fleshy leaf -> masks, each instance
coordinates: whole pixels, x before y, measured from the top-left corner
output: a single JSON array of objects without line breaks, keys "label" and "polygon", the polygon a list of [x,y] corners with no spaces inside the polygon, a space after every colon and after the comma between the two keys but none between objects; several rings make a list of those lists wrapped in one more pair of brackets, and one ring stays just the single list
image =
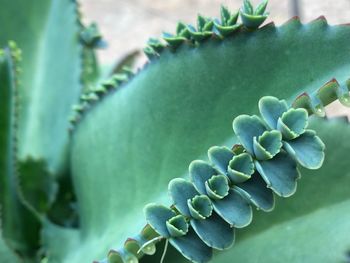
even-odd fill
[{"label": "fleshy leaf", "polygon": [[266,19],[268,15],[268,13],[264,13],[267,5],[267,1],[262,2],[257,8],[255,12],[250,2],[251,1],[245,0],[244,3],[243,7],[241,8],[241,12],[240,12],[243,23],[247,28],[254,29],[258,28]]},{"label": "fleshy leaf", "polygon": [[272,158],[277,154],[278,154],[282,146],[282,136],[280,132],[276,130],[271,130],[273,131],[266,131],[260,136],[258,138],[254,137],[254,153],[257,159],[260,160],[267,160]]},{"label": "fleshy leaf", "polygon": [[169,193],[172,199],[175,206],[183,215],[187,216],[191,216],[191,213],[188,207],[187,201],[191,199],[197,195],[198,193],[193,185],[189,182],[184,179],[180,178],[176,178],[172,180],[171,180],[168,187]]},{"label": "fleshy leaf", "polygon": [[0,233],[0,250],[1,260],[4,262],[18,263],[22,263],[22,259],[21,261],[16,254],[8,247],[4,241]]},{"label": "fleshy leaf", "polygon": [[212,146],[208,151],[208,155],[209,159],[221,173],[226,174],[227,174],[227,170],[230,160],[234,157],[234,153],[228,148],[226,147]]},{"label": "fleshy leaf", "polygon": [[321,139],[319,138],[313,130],[306,130],[306,132],[297,138],[293,140],[287,141],[284,142],[284,149],[290,154],[295,157],[299,164],[308,169],[317,169],[321,167],[323,163],[325,155],[324,150],[325,150],[325,146]]},{"label": "fleshy leaf", "polygon": [[203,220],[191,220],[191,225],[195,231],[205,244],[213,248],[221,250],[226,249],[233,245],[235,236],[234,233],[234,229],[222,219],[214,212],[210,217]]},{"label": "fleshy leaf", "polygon": [[[298,191],[292,198],[284,199],[278,198],[275,209],[272,213],[264,213],[258,212],[254,214],[253,224],[239,232],[235,246],[226,253],[218,253],[212,261],[216,263],[229,262],[233,258],[238,262],[281,262],[281,256],[284,262],[306,262],[310,263],[331,262],[346,262],[346,253],[349,249],[350,214],[346,212],[350,209],[349,189],[350,177],[349,163],[348,159],[342,157],[347,156],[350,149],[350,142],[348,138],[350,131],[350,127],[346,118],[327,119],[313,118],[310,121],[310,128],[315,129],[327,146],[327,154],[322,168],[316,172],[308,169],[302,169],[303,178],[298,185]],[[320,249],[326,246],[326,250]],[[335,166],[339,172],[335,171]],[[271,247],[276,248],[271,251]],[[248,249],[252,253],[247,253]]]},{"label": "fleshy leaf", "polygon": [[167,229],[170,234],[170,236],[175,237],[184,236],[188,231],[189,226],[185,219],[183,215],[178,215],[166,221],[166,223]]},{"label": "fleshy leaf", "polygon": [[197,27],[198,31],[201,31],[199,32],[203,31],[204,27],[207,22],[207,19],[202,16],[203,15],[198,15],[197,18]]},{"label": "fleshy leaf", "polygon": [[180,22],[179,21],[176,28],[176,32],[177,36],[188,38],[190,37],[190,35],[189,31],[187,27],[184,23]]},{"label": "fleshy leaf", "polygon": [[244,0],[243,11],[248,14],[253,14],[253,7],[250,1],[248,0]]},{"label": "fleshy leaf", "polygon": [[238,191],[249,201],[255,206],[263,211],[268,212],[273,210],[275,202],[275,199],[272,190],[267,187],[266,183],[256,171],[249,180],[234,187]]},{"label": "fleshy leaf", "polygon": [[148,204],[144,209],[145,216],[148,223],[157,233],[164,237],[169,238],[170,234],[167,228],[166,223],[168,220],[176,216],[175,212],[168,208],[164,206],[155,204]]},{"label": "fleshy leaf", "polygon": [[206,190],[204,182],[210,179],[213,175],[217,175],[218,173],[211,165],[203,161],[198,160],[191,162],[191,163],[189,167],[189,173],[191,181],[193,182],[196,188],[200,193],[205,194],[206,194]]},{"label": "fleshy leaf", "polygon": [[150,38],[147,43],[147,45],[148,45],[153,48],[153,50],[157,52],[158,53],[162,52],[163,48],[164,50],[165,45],[159,40],[154,38]]},{"label": "fleshy leaf", "polygon": [[146,55],[149,60],[151,60],[156,58],[160,55],[152,48],[153,47],[147,46],[143,49],[144,54]]},{"label": "fleshy leaf", "polygon": [[236,184],[237,183],[241,183],[249,179],[254,172],[254,163],[252,157],[247,153],[243,153],[241,154],[233,157],[233,159],[229,162],[228,171],[228,176],[231,181]]},{"label": "fleshy leaf", "polygon": [[247,198],[243,198],[241,194],[237,188],[234,188],[229,191],[229,194],[225,198],[221,200],[213,200],[213,205],[215,212],[229,224],[234,227],[239,228],[249,225],[252,219],[252,208],[246,199]]},{"label": "fleshy leaf", "polygon": [[213,208],[212,203],[209,198],[205,195],[197,195],[191,199],[187,200],[187,202],[189,209],[191,217],[198,220],[202,220],[206,219],[212,215]]},{"label": "fleshy leaf", "polygon": [[114,250],[110,250],[108,256],[108,263],[137,263],[139,262],[136,256],[124,249],[119,251]]},{"label": "fleshy leaf", "polygon": [[267,184],[267,186],[273,190],[277,194],[282,197],[286,197],[290,196],[295,193],[297,185],[296,181],[300,176],[299,172],[297,168],[297,164],[295,160],[290,157],[287,153],[282,151],[277,155],[273,159],[265,161],[255,161],[255,165],[257,170],[261,175]]},{"label": "fleshy leaf", "polygon": [[228,8],[222,5],[221,6],[220,13],[221,17],[221,21],[222,25],[226,25],[231,16],[231,12],[228,9]]},{"label": "fleshy leaf", "polygon": [[[83,62],[82,58],[84,47],[79,35],[83,28],[78,21],[77,1],[57,0],[50,1],[42,0],[30,2],[17,0],[1,3],[7,7],[0,10],[1,23],[6,23],[6,27],[1,27],[0,38],[1,46],[9,40],[15,40],[23,51],[23,59],[21,65],[23,72],[19,89],[21,96],[21,105],[19,114],[18,151],[19,158],[23,160],[29,157],[46,160],[50,172],[59,173],[65,170],[68,163],[68,157],[67,153],[69,138],[68,130],[70,125],[67,120],[70,115],[72,105],[78,102],[82,89],[81,79]],[[27,28],[23,29],[24,24]]]},{"label": "fleshy leaf", "polygon": [[226,25],[231,26],[235,25],[237,22],[239,16],[239,12],[238,11],[232,14],[231,15],[229,19],[230,20],[228,20]]},{"label": "fleshy leaf", "polygon": [[[174,53],[169,51],[163,52],[159,59],[154,60],[119,92],[115,92],[86,115],[72,135],[71,162],[82,216],[82,237],[79,243],[79,250],[61,257],[63,263],[77,262],[80,256],[89,261],[104,257],[109,247],[118,245],[143,225],[142,207],[148,202],[155,200],[168,200],[165,189],[171,179],[186,174],[189,162],[195,158],[201,158],[212,144],[229,145],[237,143],[226,123],[233,117],[243,113],[257,114],[256,103],[260,97],[269,94],[292,101],[296,94],[313,91],[335,76],[342,84],[349,76],[349,47],[350,28],[346,26],[326,26],[322,23],[302,24],[297,19],[292,21],[279,27],[268,27],[254,31],[244,30],[237,33],[237,37],[227,38],[219,42],[211,39],[203,45],[194,46],[187,42]],[[125,217],[115,217],[116,211],[128,211]],[[174,262],[178,263],[182,260],[176,257]],[[90,191],[98,188],[98,194]],[[144,191],[137,191],[141,185]],[[114,185],[118,181],[118,190]],[[162,99],[154,100],[155,96]],[[294,78],[285,76],[299,76]],[[93,156],[90,149],[94,149]]]},{"label": "fleshy leaf", "polygon": [[241,26],[241,24],[237,24],[229,26],[223,26],[215,22],[214,23],[215,27],[223,37],[228,36],[232,34],[237,31],[238,31],[238,30]]},{"label": "fleshy leaf", "polygon": [[186,39],[186,38],[178,36],[175,36],[171,34],[167,33],[163,33],[163,38],[170,46],[174,48],[178,48]]},{"label": "fleshy leaf", "polygon": [[93,22],[88,26],[83,29],[80,34],[81,41],[87,46],[92,47],[90,48],[104,47],[106,44],[103,40],[101,35],[97,24]]},{"label": "fleshy leaf", "polygon": [[[133,238],[138,242],[142,252],[147,255],[154,255],[156,251],[156,249],[155,242],[149,242],[149,241],[154,239],[158,236],[159,236],[149,224],[147,224],[142,230],[140,234]],[[147,242],[147,246],[146,244]]]},{"label": "fleshy leaf", "polygon": [[[190,34],[193,39],[198,42],[201,42],[207,39],[212,36],[213,33],[210,31],[197,31],[193,26],[189,25],[188,27],[189,31]],[[204,27],[212,27],[213,25],[213,21],[211,21]]]},{"label": "fleshy leaf", "polygon": [[241,143],[248,152],[253,155],[254,153],[253,143],[253,139],[254,137],[258,137],[263,134],[266,129],[263,123],[259,117],[254,115],[253,116],[245,115],[241,115],[237,117],[236,117],[233,122],[233,129],[236,135],[239,139]]},{"label": "fleshy leaf", "polygon": [[152,241],[147,240],[139,235],[138,234],[137,238],[129,238],[125,241],[124,245],[124,249],[135,255],[143,253],[143,254],[148,255],[154,255],[156,251],[155,241],[150,240]]},{"label": "fleshy leaf", "polygon": [[194,231],[190,228],[189,232],[184,236],[183,237],[173,238],[168,241],[176,248],[176,249],[180,251],[183,256],[192,261],[201,263],[204,262],[208,262],[212,257],[212,249],[203,243],[202,241]]},{"label": "fleshy leaf", "polygon": [[261,115],[268,126],[272,129],[276,129],[278,120],[282,115],[282,114],[288,110],[288,106],[285,100],[279,100],[275,97],[269,96],[263,96],[259,101],[259,110]]},{"label": "fleshy leaf", "polygon": [[18,164],[20,191],[25,202],[30,208],[34,209],[36,213],[43,214],[47,212],[54,201],[58,190],[58,186],[53,177],[47,170],[46,164],[41,160],[34,160],[30,157],[28,160],[22,161]]},{"label": "fleshy leaf", "polygon": [[[36,261],[36,252],[39,248],[40,226],[39,220],[31,213],[27,207],[23,205],[21,197],[18,191],[18,174],[16,170],[17,141],[18,113],[18,71],[17,64],[20,57],[20,51],[13,42],[3,50],[0,48],[0,238],[2,242],[16,253],[30,260]],[[1,262],[2,254],[0,260]]]},{"label": "fleshy leaf", "polygon": [[125,241],[124,245],[124,249],[133,254],[136,255],[138,254],[140,247],[138,243],[135,239],[129,238]]},{"label": "fleshy leaf", "polygon": [[266,9],[268,2],[268,0],[265,0],[259,4],[256,8],[254,12],[254,15],[264,15],[264,13]]},{"label": "fleshy leaf", "polygon": [[211,199],[221,199],[228,195],[229,187],[229,185],[227,177],[223,175],[213,175],[210,179],[205,182],[205,186],[207,194]]},{"label": "fleshy leaf", "polygon": [[122,255],[118,251],[112,250],[110,252],[109,250],[108,257],[108,263],[123,263],[123,259]]},{"label": "fleshy leaf", "polygon": [[244,25],[248,28],[254,29],[259,27],[267,18],[267,15],[263,16],[256,16],[250,15],[243,13],[241,13],[241,18],[243,22]]},{"label": "fleshy leaf", "polygon": [[277,126],[278,130],[280,130],[283,136],[283,139],[287,140],[291,140],[296,138],[305,132],[305,130],[308,124],[308,114],[306,110],[301,108],[297,109],[290,108],[287,112],[283,113],[281,117],[278,120]]}]

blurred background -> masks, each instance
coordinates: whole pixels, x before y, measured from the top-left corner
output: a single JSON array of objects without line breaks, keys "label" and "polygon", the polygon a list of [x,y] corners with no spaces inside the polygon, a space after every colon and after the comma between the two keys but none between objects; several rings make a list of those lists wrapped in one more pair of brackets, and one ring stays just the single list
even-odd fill
[{"label": "blurred background", "polygon": [[[97,0],[82,0],[81,9],[84,15],[84,21],[88,23],[96,21],[104,38],[108,43],[108,48],[99,52],[99,57],[102,63],[113,63],[132,51],[136,49],[142,49],[147,41],[151,37],[160,37],[163,31],[174,33],[177,21],[181,21],[192,24],[196,24],[196,15],[199,13],[205,16],[216,17],[220,17],[220,5],[222,4],[228,7],[232,10],[238,10],[242,4],[242,0]],[[266,22],[273,21],[278,25],[283,23],[291,17],[298,15],[301,17],[302,22],[307,22],[316,18],[321,15],[325,16],[330,24],[336,24],[345,23],[350,21],[350,0],[270,0],[267,10],[271,12],[269,18]],[[252,0],[252,4],[258,4],[261,0]]]},{"label": "blurred background", "polygon": [[[99,59],[102,64],[113,64],[121,60],[128,54],[136,50],[142,50],[147,41],[150,37],[160,37],[163,32],[167,32],[174,33],[177,21],[182,21],[186,23],[195,24],[197,14],[199,13],[205,16],[216,17],[220,17],[220,5],[222,4],[228,7],[232,10],[238,10],[242,4],[242,0],[97,0],[81,0],[81,10],[84,15],[83,21],[88,24],[94,21],[98,23],[101,33],[108,44],[107,48],[98,51],[98,55]],[[350,0],[270,0],[267,10],[271,13],[266,23],[274,21],[276,25],[282,24],[292,17],[296,15],[300,16],[302,22],[306,23],[322,15],[325,16],[330,24],[335,24],[348,23],[350,20]],[[344,107],[331,105],[331,115],[344,111]],[[260,3],[260,0],[251,0],[254,5]],[[141,65],[146,60],[141,56]]]}]

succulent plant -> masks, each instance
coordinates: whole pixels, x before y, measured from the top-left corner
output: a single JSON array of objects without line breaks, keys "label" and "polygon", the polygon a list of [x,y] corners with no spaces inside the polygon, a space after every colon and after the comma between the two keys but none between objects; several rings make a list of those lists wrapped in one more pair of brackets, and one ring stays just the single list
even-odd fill
[{"label": "succulent plant", "polygon": [[268,17],[266,0],[254,8],[249,0],[245,0],[241,9],[233,12],[222,5],[219,19],[198,15],[196,27],[179,21],[174,34],[164,33],[161,39],[150,38],[144,50],[150,61],[137,72],[122,64],[110,69],[111,74],[105,76],[95,56],[95,49],[106,46],[96,24],[86,26],[82,23],[78,3],[71,0],[40,0],[34,1],[0,0],[4,8],[0,9],[0,18],[3,26],[0,30],[0,104],[0,262],[39,262],[43,263],[100,262],[116,263],[151,262],[282,262],[346,262],[349,256],[350,240],[349,236],[350,178],[347,156],[350,149],[350,127],[346,118],[325,119],[325,106],[336,100],[349,107],[350,25],[330,26],[323,17],[304,25],[295,17],[279,27],[271,23],[261,26]]}]

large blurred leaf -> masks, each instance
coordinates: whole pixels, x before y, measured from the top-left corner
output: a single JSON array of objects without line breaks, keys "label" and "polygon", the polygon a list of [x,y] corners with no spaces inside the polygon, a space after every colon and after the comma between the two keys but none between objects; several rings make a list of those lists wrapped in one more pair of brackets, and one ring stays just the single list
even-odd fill
[{"label": "large blurred leaf", "polygon": [[24,159],[30,156],[36,159],[42,159],[46,160],[51,171],[58,172],[62,170],[65,165],[68,136],[68,119],[72,104],[77,102],[81,90],[80,79],[82,60],[82,47],[79,41],[79,32],[81,27],[77,19],[76,1],[68,0],[38,0],[34,1],[20,0],[1,0],[0,19],[1,26],[0,31],[0,44],[4,45],[9,40],[14,40],[23,51],[22,76],[20,90],[21,101],[19,143],[19,157]]},{"label": "large blurred leaf", "polygon": [[2,262],[11,262],[15,263],[20,262],[13,252],[8,248],[4,241],[0,238],[0,253]]},{"label": "large blurred leaf", "polygon": [[[16,134],[17,103],[18,95],[16,73],[15,58],[18,54],[18,50],[6,47],[4,50],[0,50],[0,104],[1,108],[0,115],[0,238],[5,239],[0,241],[0,248],[6,251],[4,246],[5,242],[12,249],[20,255],[31,259],[35,259],[36,251],[39,247],[39,223],[37,220],[21,202],[17,191],[18,185],[16,174],[15,160],[16,150],[16,143],[15,132]],[[2,257],[0,257],[0,262],[5,262]],[[4,259],[9,252],[4,253]]]},{"label": "large blurred leaf", "polygon": [[[312,91],[334,77],[342,84],[349,77],[350,61],[350,47],[347,42],[350,37],[350,27],[346,26],[329,27],[322,19],[302,26],[297,19],[278,28],[269,26],[254,32],[242,32],[221,42],[211,40],[197,47],[182,46],[174,53],[166,51],[160,58],[149,65],[121,90],[105,98],[103,102],[88,112],[74,132],[72,150],[72,166],[82,220],[82,231],[79,244],[81,249],[72,251],[62,250],[61,255],[57,260],[63,262],[89,261],[104,257],[109,248],[122,246],[125,239],[141,230],[144,220],[142,209],[147,202],[163,202],[169,204],[166,192],[168,181],[172,178],[187,175],[189,161],[203,157],[210,146],[215,144],[231,146],[234,142],[231,124],[233,117],[243,113],[256,113],[258,99],[264,95],[271,95],[290,100],[303,91]],[[175,257],[177,263],[182,259]],[[50,245],[50,238],[45,241]]]}]

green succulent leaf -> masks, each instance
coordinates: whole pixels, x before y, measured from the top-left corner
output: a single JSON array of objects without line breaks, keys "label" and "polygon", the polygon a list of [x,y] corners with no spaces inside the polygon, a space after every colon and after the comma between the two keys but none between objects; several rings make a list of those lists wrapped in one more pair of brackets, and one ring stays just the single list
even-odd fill
[{"label": "green succulent leaf", "polygon": [[279,153],[282,146],[282,135],[279,131],[275,130],[271,130],[273,131],[265,131],[262,135],[258,137],[254,137],[253,141],[254,153],[257,159],[260,160],[267,160],[272,158],[277,154]]},{"label": "green succulent leaf", "polygon": [[230,180],[233,184],[238,184],[248,180],[254,172],[255,170],[253,159],[248,153],[243,153],[241,154],[233,157],[233,159],[229,162],[228,169],[228,176]]},{"label": "green succulent leaf", "polygon": [[190,26],[188,26],[191,37],[194,41],[201,42],[205,41],[206,40],[211,37],[213,33],[210,31],[197,31],[194,27],[189,25]]},{"label": "green succulent leaf", "polygon": [[241,18],[243,23],[247,28],[254,29],[258,28],[267,18],[267,15],[262,15],[264,16],[258,15],[260,16],[251,15],[244,13],[241,12]]},{"label": "green succulent leaf", "polygon": [[237,117],[236,117],[233,122],[233,129],[235,134],[239,139],[240,142],[244,147],[250,154],[254,155],[254,148],[253,143],[254,137],[258,137],[262,135],[266,130],[266,126],[265,128],[263,121],[257,116],[241,115]]},{"label": "green succulent leaf", "polygon": [[177,35],[182,37],[189,38],[190,36],[190,34],[188,28],[184,23],[180,22],[178,22],[176,29],[176,33]]},{"label": "green succulent leaf", "polygon": [[198,195],[198,193],[193,185],[189,182],[181,178],[177,178],[170,181],[169,186],[169,193],[173,201],[174,206],[184,215],[190,217],[192,212],[190,207],[188,207],[188,201]]},{"label": "green succulent leaf", "polygon": [[[173,52],[165,49],[158,59],[154,60],[119,91],[110,93],[98,106],[90,109],[88,113],[78,124],[72,135],[71,163],[82,217],[81,224],[81,235],[75,241],[80,247],[79,251],[73,251],[63,248],[60,256],[54,255],[59,262],[77,262],[83,257],[88,261],[104,258],[110,247],[121,246],[130,235],[140,230],[145,224],[142,213],[142,208],[146,203],[155,201],[170,205],[166,190],[168,182],[175,177],[187,177],[188,163],[195,159],[201,159],[211,145],[224,145],[230,149],[238,140],[232,136],[232,130],[227,125],[233,117],[243,113],[258,114],[256,105],[259,98],[267,94],[285,99],[290,104],[299,93],[307,92],[309,95],[331,79],[336,78],[342,86],[349,77],[349,47],[350,30],[348,26],[329,26],[320,21],[304,25],[297,20],[292,20],[278,28],[271,26],[252,31],[239,31],[235,37],[222,39],[211,39],[195,47],[186,41]],[[273,205],[273,195],[271,190],[262,188],[267,184],[255,174],[247,182],[237,185],[237,189],[248,189],[245,196],[268,211]],[[48,247],[62,237],[61,230],[56,230],[55,240],[45,239]],[[260,187],[246,184],[253,179],[259,182]],[[128,211],[123,217],[115,216],[119,211]],[[178,257],[174,257],[175,262],[182,262]],[[220,256],[215,256],[213,262],[218,261]],[[162,100],[153,100],[161,96]],[[92,156],[90,149],[95,149]],[[136,190],[142,186],[143,191]],[[134,104],[130,108],[130,100]]]},{"label": "green succulent leaf", "polygon": [[196,188],[200,193],[205,194],[206,192],[205,182],[210,179],[213,175],[217,175],[218,173],[211,165],[203,161],[198,160],[191,162],[191,163],[189,167],[189,175],[191,180]]},{"label": "green succulent leaf", "polygon": [[299,164],[308,169],[317,169],[321,167],[323,163],[325,156],[325,145],[322,141],[316,134],[313,130],[305,130],[307,131],[297,138],[293,140],[287,141],[284,142],[284,149],[290,154],[295,157]]},{"label": "green succulent leaf", "polygon": [[144,210],[146,219],[148,224],[160,235],[166,238],[170,238],[171,236],[168,230],[166,223],[167,221],[176,216],[176,213],[172,210],[171,209],[161,205],[153,204],[148,204],[145,208]]},{"label": "green succulent leaf", "polygon": [[254,173],[249,180],[243,183],[239,184],[234,188],[238,191],[248,200],[255,206],[263,211],[267,212],[271,211],[274,207],[275,199],[271,189],[267,188],[266,182],[264,181],[258,173]]},{"label": "green succulent leaf", "polygon": [[18,263],[22,261],[18,258],[18,257],[7,245],[4,241],[2,236],[0,236],[0,253],[2,262],[9,262]]},{"label": "green succulent leaf", "polygon": [[296,180],[300,178],[300,175],[298,170],[296,161],[287,154],[282,151],[273,158],[273,159],[265,161],[256,161],[255,164],[257,170],[265,181],[268,187],[272,189],[278,195],[283,197],[287,197],[295,193],[297,185]]},{"label": "green succulent leaf", "polygon": [[170,236],[175,237],[185,236],[188,231],[189,226],[184,216],[182,215],[177,215],[177,216],[170,218],[166,223],[167,228],[170,234]]},{"label": "green succulent leaf", "polygon": [[23,204],[20,196],[18,192],[18,176],[16,168],[16,142],[18,115],[18,92],[17,65],[20,52],[14,43],[0,51],[0,102],[1,107],[0,116],[0,224],[0,235],[1,241],[0,249],[5,251],[4,257],[13,257],[13,255],[9,254],[7,246],[20,256],[35,261],[39,247],[40,224],[38,220]]},{"label": "green succulent leaf", "polygon": [[208,155],[209,159],[221,173],[226,174],[227,174],[227,170],[229,163],[232,159],[234,157],[234,153],[228,148],[226,147],[212,146],[208,151]]},{"label": "green succulent leaf", "polygon": [[253,7],[250,1],[248,0],[244,0],[243,4],[244,2],[243,8],[244,12],[248,14],[253,14],[254,10],[253,11]]},{"label": "green succulent leaf", "polygon": [[235,32],[239,30],[238,29],[242,26],[239,24],[228,26],[223,26],[215,22],[214,23],[215,27],[219,32],[221,35],[225,37],[231,35]]},{"label": "green succulent leaf", "polygon": [[106,45],[105,44],[102,39],[102,36],[99,31],[98,26],[96,23],[91,23],[91,24],[83,29],[80,34],[80,37],[84,44],[88,46],[94,48],[99,47],[103,47]]},{"label": "green succulent leaf", "polygon": [[150,39],[149,39],[147,43],[155,52],[159,53],[163,50],[165,46],[161,41],[157,39],[152,38]]},{"label": "green succulent leaf", "polygon": [[108,263],[115,263],[134,262],[138,262],[138,260],[136,256],[130,252],[126,250],[118,251],[111,250],[108,255]]},{"label": "green succulent leaf", "polygon": [[252,208],[248,201],[243,197],[244,195],[236,188],[230,190],[227,196],[221,200],[213,200],[213,205],[215,212],[229,224],[233,227],[240,228],[244,227],[250,224],[252,220]]},{"label": "green succulent leaf", "polygon": [[264,13],[266,9],[268,2],[268,0],[265,0],[261,2],[256,8],[254,12],[255,15],[264,15]]},{"label": "green succulent leaf", "polygon": [[46,163],[40,160],[35,160],[30,158],[25,161],[18,163],[19,184],[20,188],[19,190],[23,199],[24,203],[37,215],[42,216],[48,212],[54,202],[55,201],[58,189],[58,186],[54,179],[53,175],[48,172],[46,167]]},{"label": "green succulent leaf", "polygon": [[[0,8],[0,19],[2,26],[0,32],[0,45],[6,44],[8,40],[15,40],[23,52],[21,83],[19,90],[21,98],[21,105],[19,113],[19,131],[18,135],[20,159],[24,160],[28,157],[45,160],[49,170],[55,173],[63,172],[66,167],[68,159],[67,155],[69,135],[68,130],[70,125],[68,121],[72,105],[78,101],[82,86],[81,81],[83,46],[79,36],[83,26],[78,22],[77,1],[65,0],[55,0],[49,1],[43,0],[32,2],[13,0],[1,4],[7,8]],[[16,13],[16,20],[12,15]]]},{"label": "green succulent leaf", "polygon": [[242,8],[240,13],[241,17],[243,23],[247,28],[254,29],[258,28],[267,18],[269,13],[265,13],[265,11],[268,1],[264,0],[261,4],[260,3],[254,12],[254,10],[252,5],[249,0],[244,0],[244,4]]},{"label": "green succulent leaf", "polygon": [[203,243],[203,242],[194,231],[192,227],[187,234],[187,235],[182,237],[170,239],[169,242],[186,258],[194,262],[207,262],[212,258],[213,254],[212,248],[209,247]]},{"label": "green succulent leaf", "polygon": [[186,42],[186,38],[182,36],[177,36],[167,33],[163,33],[163,38],[171,47],[175,49],[179,47],[185,40]]},{"label": "green succulent leaf", "polygon": [[[197,262],[205,262],[211,258],[212,252],[210,248],[203,243],[193,231],[189,230],[185,235],[181,236],[177,236],[171,237],[171,236],[168,230],[166,222],[170,220],[175,218],[176,214],[170,209],[159,205],[151,204],[146,206],[145,210],[146,218],[148,222],[161,236],[170,238],[170,243],[177,249],[186,257]],[[192,222],[205,221],[209,224],[212,223],[212,220],[191,220],[191,227],[197,227],[197,234],[203,232],[204,238],[210,238],[210,235],[206,236],[205,229],[201,223],[197,225]],[[220,227],[214,223],[213,226]],[[211,238],[209,241],[212,242]]]},{"label": "green succulent leaf", "polygon": [[[213,262],[229,262],[234,257],[236,261],[249,263],[263,261],[275,263],[280,262],[281,256],[287,262],[301,262],[306,260],[313,263],[322,262],[345,262],[346,254],[350,245],[348,236],[349,222],[349,215],[345,212],[350,208],[348,187],[350,180],[350,173],[348,169],[348,160],[344,157],[350,149],[350,144],[347,139],[350,132],[350,127],[346,118],[339,118],[331,120],[315,119],[310,120],[310,128],[315,130],[327,146],[327,156],[321,169],[316,172],[311,170],[302,169],[303,179],[299,182],[297,194],[290,199],[277,199],[276,207],[272,213],[255,212],[253,224],[237,232],[237,241],[234,247],[225,253],[216,255]],[[317,249],[325,245],[329,248],[326,252]],[[339,168],[340,173],[335,172],[335,167]],[[277,250],[270,250],[271,245]],[[329,228],[333,231],[323,231]],[[249,248],[250,253],[246,253]],[[339,141],[343,142],[340,146]]]},{"label": "green succulent leaf", "polygon": [[207,22],[207,19],[202,16],[203,15],[198,15],[197,18],[197,28],[199,32],[202,32]]},{"label": "green succulent leaf", "polygon": [[195,231],[201,239],[207,246],[220,250],[226,249],[232,246],[234,242],[235,238],[235,230],[220,217],[214,212],[212,215],[204,220],[191,220],[191,225]]},{"label": "green succulent leaf", "polygon": [[[221,21],[222,25],[227,25],[227,23],[230,19],[231,18],[231,14],[230,10],[226,7],[222,5],[221,4],[220,13],[221,17]],[[237,19],[238,17],[238,12],[237,14]]]},{"label": "green succulent leaf", "polygon": [[278,130],[280,130],[283,136],[283,139],[287,140],[291,140],[296,138],[298,137],[305,132],[306,127],[307,129],[308,121],[308,114],[306,110],[304,109],[290,109],[282,114],[282,116],[278,119],[277,126]]},{"label": "green succulent leaf", "polygon": [[192,198],[187,200],[187,203],[191,217],[198,220],[202,220],[206,219],[212,215],[213,208],[211,200],[205,195],[197,195]]},{"label": "green succulent leaf", "polygon": [[[143,50],[144,54],[146,55],[149,60],[152,60],[158,57],[159,55],[152,47],[148,46],[146,46]],[[166,40],[165,37],[164,39]]]},{"label": "green succulent leaf", "polygon": [[228,195],[229,187],[229,183],[227,177],[223,175],[213,175],[209,180],[205,181],[205,186],[207,195],[211,198],[214,199],[221,199]]},{"label": "green succulent leaf", "polygon": [[259,101],[259,110],[261,115],[268,126],[272,129],[276,129],[277,127],[278,120],[282,115],[282,114],[288,110],[288,106],[285,100],[279,100],[275,97],[271,96],[263,96]]}]

